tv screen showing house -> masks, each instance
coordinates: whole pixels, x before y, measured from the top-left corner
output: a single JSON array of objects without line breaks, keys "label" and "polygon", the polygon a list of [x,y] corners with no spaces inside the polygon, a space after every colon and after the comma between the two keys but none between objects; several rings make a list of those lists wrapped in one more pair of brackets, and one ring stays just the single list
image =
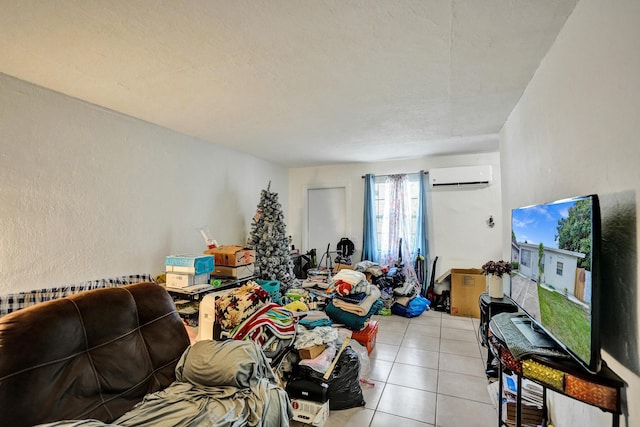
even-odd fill
[{"label": "tv screen showing house", "polygon": [[593,332],[594,315],[593,311],[594,283],[593,269],[594,225],[594,208],[599,211],[596,196],[586,196],[512,210],[512,260],[515,267],[511,280],[511,297],[522,309],[587,367],[594,367],[595,360],[594,353],[599,351]]}]

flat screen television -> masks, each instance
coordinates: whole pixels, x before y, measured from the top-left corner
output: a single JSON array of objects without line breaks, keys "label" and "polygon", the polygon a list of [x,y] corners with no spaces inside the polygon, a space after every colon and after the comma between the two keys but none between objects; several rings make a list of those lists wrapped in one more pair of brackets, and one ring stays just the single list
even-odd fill
[{"label": "flat screen television", "polygon": [[599,254],[601,232],[600,209],[597,195],[588,195],[559,201],[512,209],[511,257],[515,267],[511,279],[510,297],[534,321],[528,326],[535,330],[540,328],[587,370],[598,373],[601,365],[599,327],[600,293]]}]

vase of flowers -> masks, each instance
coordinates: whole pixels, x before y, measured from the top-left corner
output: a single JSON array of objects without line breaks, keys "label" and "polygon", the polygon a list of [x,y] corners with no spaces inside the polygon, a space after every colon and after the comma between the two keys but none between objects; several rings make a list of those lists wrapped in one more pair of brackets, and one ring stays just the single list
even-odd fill
[{"label": "vase of flowers", "polygon": [[502,298],[504,294],[503,287],[503,276],[511,274],[512,267],[511,263],[503,260],[495,261],[490,260],[482,266],[483,273],[486,277],[487,285],[487,291],[490,297],[495,298]]}]

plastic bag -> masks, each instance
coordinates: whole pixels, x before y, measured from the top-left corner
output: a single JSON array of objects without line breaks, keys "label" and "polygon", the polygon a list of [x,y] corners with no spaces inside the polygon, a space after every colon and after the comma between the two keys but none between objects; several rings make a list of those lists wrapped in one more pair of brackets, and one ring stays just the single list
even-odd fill
[{"label": "plastic bag", "polygon": [[402,305],[397,303],[392,305],[391,309],[392,313],[398,315],[409,318],[419,316],[425,311],[429,308],[430,304],[429,300],[421,296],[417,296],[410,300],[406,307]]},{"label": "plastic bag", "polygon": [[338,410],[364,406],[365,402],[359,380],[360,363],[358,355],[351,347],[347,346],[340,355],[336,364],[328,379],[326,381],[321,374],[308,367],[299,366],[300,374],[306,379],[308,379],[318,384],[327,383],[328,387],[327,393],[329,401],[330,410]]},{"label": "plastic bag", "polygon": [[371,365],[368,351],[365,346],[364,346],[357,341],[351,340],[348,345],[355,351],[359,358],[360,366],[359,377],[360,381],[371,385],[371,381],[369,380],[371,372]]},{"label": "plastic bag", "polygon": [[316,357],[312,359],[302,359],[299,363],[300,366],[307,366],[311,368],[317,372],[324,374],[327,370],[331,364],[336,354],[336,348],[334,344],[329,344],[321,354]]}]

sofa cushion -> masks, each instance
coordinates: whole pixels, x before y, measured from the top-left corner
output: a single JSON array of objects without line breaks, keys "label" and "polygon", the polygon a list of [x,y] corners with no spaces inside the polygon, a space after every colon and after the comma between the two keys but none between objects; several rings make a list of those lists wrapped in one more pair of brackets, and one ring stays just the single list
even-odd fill
[{"label": "sofa cushion", "polygon": [[147,394],[164,388],[175,380],[175,364],[189,344],[187,333],[170,296],[161,286],[153,283],[142,283],[120,287],[89,291],[29,307],[0,318],[0,419],[16,421],[15,425],[31,425],[65,419],[91,418],[107,422],[114,420],[129,410]]}]

